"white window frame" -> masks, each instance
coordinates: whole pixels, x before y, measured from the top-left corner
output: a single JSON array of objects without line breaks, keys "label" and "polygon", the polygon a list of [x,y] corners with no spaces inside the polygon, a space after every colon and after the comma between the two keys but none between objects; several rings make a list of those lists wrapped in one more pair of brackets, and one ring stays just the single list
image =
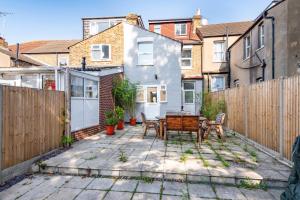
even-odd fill
[{"label": "white window frame", "polygon": [[[91,57],[91,61],[111,61],[111,45],[109,44],[94,44],[92,45],[91,46],[91,53],[90,51]],[[92,52],[96,50],[92,49],[96,46],[100,47],[99,48],[98,52],[99,51],[102,52],[102,46],[108,46],[109,48],[109,58],[103,58],[97,59],[93,58],[93,54]]]},{"label": "white window frame", "polygon": [[[62,57],[58,57],[58,66],[68,66],[69,64],[69,58],[66,56],[60,56]],[[66,61],[66,65],[60,65],[61,62],[60,61],[61,59],[65,59]]]},{"label": "white window frame", "polygon": [[[160,34],[161,34],[161,25],[159,24],[154,24],[153,29],[154,32]],[[158,30],[160,31],[157,31]]]},{"label": "white window frame", "polygon": [[[186,36],[187,34],[187,23],[176,23],[175,26],[175,30],[174,28],[175,32],[175,35],[178,36]],[[185,33],[182,33],[182,25],[185,25]],[[178,35],[177,33],[178,28],[179,29],[180,30]]]},{"label": "white window frame", "polygon": [[244,60],[248,59],[249,57],[250,59],[251,53],[251,37],[250,35],[246,35],[248,36],[244,37]]},{"label": "white window frame", "polygon": [[[167,90],[167,85],[160,85],[159,96],[159,102],[162,103],[167,103],[168,102],[167,93],[168,95]],[[166,97],[164,101],[161,101],[161,91],[165,91],[166,92],[165,96],[166,94]],[[162,87],[165,87],[165,89],[162,89]]]},{"label": "white window frame", "polygon": [[[195,104],[195,82],[190,81],[186,81],[184,82],[183,83],[183,87],[182,85],[183,93],[183,100],[184,104],[189,105]],[[193,102],[191,103],[186,103],[185,94],[185,92],[193,92]],[[184,83],[192,83],[194,85],[194,89],[185,89],[184,87]]]},{"label": "white window frame", "polygon": [[[225,83],[226,85],[225,80],[226,82],[225,77],[226,76],[218,75],[213,75],[211,76],[210,85],[211,87],[210,88],[211,92],[213,92],[225,90]],[[222,89],[213,90],[213,86],[212,88],[213,82],[213,78],[222,78],[224,81],[223,80],[223,85]]]},{"label": "white window frame", "polygon": [[[138,65],[143,66],[153,66],[154,64],[154,45],[153,38],[142,38],[137,40],[138,56]],[[144,44],[142,43],[146,44],[144,43],[152,44],[152,52],[140,52],[139,47],[140,44]],[[151,62],[147,63],[141,63],[140,56],[140,55],[144,55],[147,54],[152,55],[152,59]]]},{"label": "white window frame", "polygon": [[[167,85],[163,84],[159,85],[139,85],[137,86],[138,90],[143,90],[144,97],[143,100],[138,101],[136,98],[136,103],[143,103],[151,104],[166,103],[168,102],[168,98],[167,97],[168,93],[167,89]],[[147,97],[148,97],[147,88],[149,88],[150,87],[156,87],[157,89],[157,103],[151,103],[151,102],[149,103]],[[162,91],[166,91],[166,97],[165,101],[161,101],[161,97],[160,92]],[[162,89],[162,87],[165,87],[165,89]]]},{"label": "white window frame", "polygon": [[124,19],[104,19],[100,20],[91,20],[89,23],[89,33],[90,35],[94,35],[99,33],[99,28],[97,27],[98,28],[97,31],[92,30],[93,25],[92,24],[104,23],[108,23],[108,28],[109,28],[119,23],[120,22],[124,21]]},{"label": "white window frame", "polygon": [[145,93],[145,87],[142,85],[138,85],[137,88],[137,90],[142,90],[143,92],[143,100],[140,100],[136,99],[136,103],[145,103],[146,101],[145,102],[146,97],[145,99],[146,94],[145,96],[146,91]]},{"label": "white window frame", "polygon": [[[219,41],[214,41],[213,44],[214,45],[213,48],[213,62],[218,62],[218,63],[222,62],[226,62],[226,54],[225,41],[223,40],[217,40]],[[220,52],[222,51],[219,52],[219,50],[217,53],[216,49],[216,45],[219,44],[223,45],[224,51]],[[215,55],[216,53],[223,54],[223,59],[217,59],[217,57]]]},{"label": "white window frame", "polygon": [[[193,64],[192,63],[193,59],[192,58],[192,45],[185,45],[187,46],[183,46],[182,50],[190,50],[191,52],[191,58],[182,58],[182,54],[181,57],[180,64],[182,69],[192,69]],[[182,60],[190,60],[190,66],[182,66]]]},{"label": "white window frame", "polygon": [[259,34],[259,44],[258,49],[263,48],[265,45],[265,32],[264,23],[262,23],[258,26],[259,30],[258,32]]}]

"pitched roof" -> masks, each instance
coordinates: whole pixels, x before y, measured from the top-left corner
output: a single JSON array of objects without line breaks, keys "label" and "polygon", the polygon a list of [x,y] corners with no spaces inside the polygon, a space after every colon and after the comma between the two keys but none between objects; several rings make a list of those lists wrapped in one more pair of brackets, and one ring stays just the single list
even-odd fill
[{"label": "pitched roof", "polygon": [[[23,43],[20,44],[20,53],[32,54],[47,53],[68,53],[69,51],[68,47],[75,43],[79,41],[80,40],[42,40],[40,41],[34,41]],[[16,52],[16,45],[10,45],[9,48],[11,51]]]},{"label": "pitched roof", "polygon": [[213,24],[202,26],[202,27],[197,29],[200,33],[202,37],[208,37],[225,36],[227,33],[226,34],[226,29],[228,30],[228,35],[241,35],[254,23],[251,21],[245,21],[243,22],[235,22],[229,23]]},{"label": "pitched roof", "polygon": [[[26,62],[33,65],[39,66],[43,66],[44,64],[34,59],[24,55],[20,54],[19,53],[18,59],[24,62]],[[0,48],[0,52],[9,56],[14,60],[16,60],[16,54],[8,49],[1,47]]]}]

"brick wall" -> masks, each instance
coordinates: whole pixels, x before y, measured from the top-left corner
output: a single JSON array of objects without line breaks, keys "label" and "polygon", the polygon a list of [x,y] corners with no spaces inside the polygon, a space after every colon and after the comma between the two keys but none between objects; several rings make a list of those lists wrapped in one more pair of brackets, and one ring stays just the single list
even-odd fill
[{"label": "brick wall", "polygon": [[75,141],[77,141],[85,138],[96,134],[100,132],[101,130],[100,125],[96,125],[98,126],[95,126],[87,128],[72,132],[72,136]]}]

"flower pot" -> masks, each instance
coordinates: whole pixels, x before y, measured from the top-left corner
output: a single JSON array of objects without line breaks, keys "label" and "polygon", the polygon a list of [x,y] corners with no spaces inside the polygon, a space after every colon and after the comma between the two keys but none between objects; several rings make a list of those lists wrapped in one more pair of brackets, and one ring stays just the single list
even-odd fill
[{"label": "flower pot", "polygon": [[136,118],[130,118],[130,124],[131,126],[135,126],[136,124]]},{"label": "flower pot", "polygon": [[107,125],[106,128],[106,134],[109,135],[113,135],[115,132],[114,133],[115,127],[114,125]]},{"label": "flower pot", "polygon": [[120,130],[124,129],[124,120],[119,120],[117,125],[117,129]]}]

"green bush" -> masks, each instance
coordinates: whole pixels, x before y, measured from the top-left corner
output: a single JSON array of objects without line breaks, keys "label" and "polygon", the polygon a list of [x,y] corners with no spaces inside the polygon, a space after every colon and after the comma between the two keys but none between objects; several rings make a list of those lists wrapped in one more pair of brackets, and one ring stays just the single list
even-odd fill
[{"label": "green bush", "polygon": [[116,117],[117,115],[118,120],[123,120],[124,118],[124,109],[119,106],[118,105],[115,109]]},{"label": "green bush", "polygon": [[115,112],[111,111],[107,111],[106,113],[105,111],[105,124],[109,126],[113,126],[117,124],[118,123],[118,119],[117,118]]},{"label": "green bush", "polygon": [[225,100],[213,101],[211,97],[212,96],[208,94],[210,93],[204,93],[204,102],[201,113],[209,120],[215,120],[217,115],[217,114],[221,113],[225,113],[226,111],[226,107]]},{"label": "green bush", "polygon": [[74,141],[72,137],[70,136],[63,135],[61,139],[61,142],[64,147],[68,146],[72,146],[71,145]]}]

